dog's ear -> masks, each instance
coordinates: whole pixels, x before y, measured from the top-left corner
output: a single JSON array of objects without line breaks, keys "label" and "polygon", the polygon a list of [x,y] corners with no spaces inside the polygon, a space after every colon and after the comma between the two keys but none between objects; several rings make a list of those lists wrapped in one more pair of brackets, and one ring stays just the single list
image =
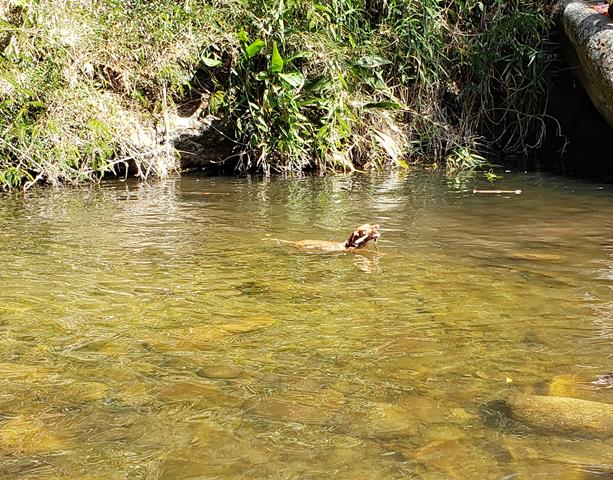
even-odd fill
[{"label": "dog's ear", "polygon": [[365,224],[358,227],[350,236],[345,245],[346,248],[351,247],[360,248],[364,244],[365,240],[367,241],[368,237],[370,233],[371,227],[369,224]]},{"label": "dog's ear", "polygon": [[354,242],[360,237],[359,230],[359,229],[352,232],[349,237],[345,243],[345,248],[354,247],[356,246]]}]

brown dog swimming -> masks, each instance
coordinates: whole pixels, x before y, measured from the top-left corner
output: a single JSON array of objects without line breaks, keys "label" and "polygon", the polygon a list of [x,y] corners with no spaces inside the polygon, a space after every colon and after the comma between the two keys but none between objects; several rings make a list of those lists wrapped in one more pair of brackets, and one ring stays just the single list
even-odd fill
[{"label": "brown dog swimming", "polygon": [[316,240],[308,240],[292,241],[286,242],[294,247],[303,250],[322,253],[348,251],[353,251],[363,248],[371,240],[377,241],[381,236],[379,232],[380,225],[363,224],[353,231],[347,240],[343,242],[336,242]]}]

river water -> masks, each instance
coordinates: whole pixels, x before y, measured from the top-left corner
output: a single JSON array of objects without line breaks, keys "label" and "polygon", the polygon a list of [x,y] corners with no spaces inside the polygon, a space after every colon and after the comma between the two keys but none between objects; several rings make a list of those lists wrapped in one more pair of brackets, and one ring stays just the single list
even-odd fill
[{"label": "river water", "polygon": [[[556,177],[507,174],[492,187],[480,179],[450,180],[438,175],[313,177],[290,179],[184,177],[146,184],[112,181],[92,189],[44,190],[0,198],[0,476],[4,479],[437,479],[587,479],[613,476],[613,439],[489,424],[482,415],[484,403],[516,394],[562,395],[613,404],[613,389],[599,378],[613,371],[613,187]],[[382,239],[365,254],[309,254],[274,239],[344,240],[357,224],[381,223]],[[472,194],[472,188],[522,189],[522,195]]]}]

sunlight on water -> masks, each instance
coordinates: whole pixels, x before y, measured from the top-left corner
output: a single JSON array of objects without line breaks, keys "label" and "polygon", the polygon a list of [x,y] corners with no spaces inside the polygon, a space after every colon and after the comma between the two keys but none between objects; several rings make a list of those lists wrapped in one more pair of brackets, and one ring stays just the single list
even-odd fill
[{"label": "sunlight on water", "polygon": [[[608,187],[558,178],[507,175],[495,188],[523,189],[522,195],[473,195],[472,187],[489,188],[479,182],[456,185],[436,175],[314,178],[278,180],[187,177],[149,184],[110,182],[97,189],[50,191],[0,197],[0,472],[3,479],[254,479],[397,479],[537,478],[584,479],[613,476],[613,441],[610,434],[568,433],[512,423],[491,425],[483,414],[485,403],[518,395],[550,395],[613,403],[610,374],[613,370],[613,191]],[[382,224],[382,238],[366,255],[304,253],[276,240],[317,239],[343,241],[356,226],[366,222]]]}]

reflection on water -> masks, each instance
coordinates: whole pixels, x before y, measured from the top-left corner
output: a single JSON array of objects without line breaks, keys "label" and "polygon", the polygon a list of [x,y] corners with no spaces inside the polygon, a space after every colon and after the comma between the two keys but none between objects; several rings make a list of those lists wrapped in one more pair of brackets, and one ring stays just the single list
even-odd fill
[{"label": "reflection on water", "polygon": [[[583,479],[613,475],[613,441],[528,430],[499,430],[486,426],[478,413],[484,403],[516,392],[566,396],[613,403],[613,392],[605,378],[613,369],[613,191],[564,179],[507,175],[496,188],[522,188],[523,195],[472,195],[472,185],[448,185],[441,176],[342,177],[278,180],[187,177],[150,184],[108,183],[98,190],[40,191],[24,196],[0,196],[0,470],[2,478],[165,479],[303,478],[372,479],[560,478]],[[354,227],[367,221],[383,224],[382,240],[365,255],[334,254],[310,255],[273,240],[311,238],[343,241]]]}]

